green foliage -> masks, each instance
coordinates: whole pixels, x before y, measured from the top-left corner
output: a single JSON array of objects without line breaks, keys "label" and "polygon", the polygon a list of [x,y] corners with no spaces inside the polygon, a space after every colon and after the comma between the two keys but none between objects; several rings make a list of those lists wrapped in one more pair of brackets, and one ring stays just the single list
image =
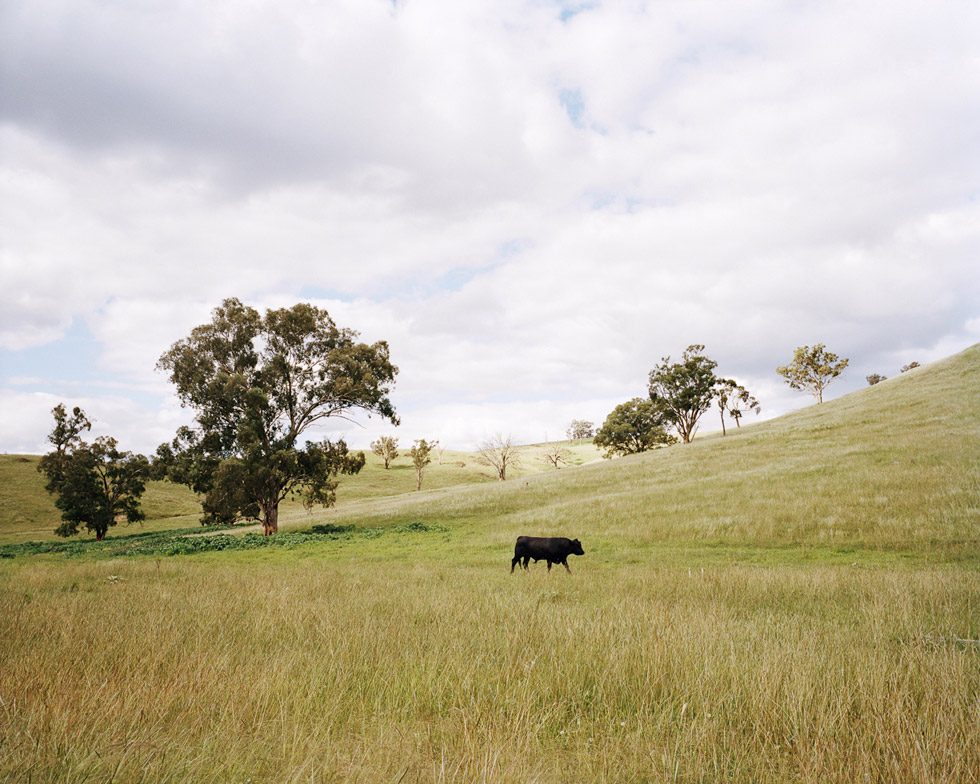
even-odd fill
[{"label": "green foliage", "polygon": [[412,459],[414,469],[416,473],[416,491],[421,490],[424,473],[427,466],[432,462],[431,457],[431,453],[438,445],[438,441],[427,442],[425,439],[417,439],[410,450],[409,454]]},{"label": "green foliage", "polygon": [[387,471],[390,467],[390,463],[399,456],[398,447],[398,440],[391,436],[382,436],[378,439],[370,444],[373,453],[382,459],[384,467]]},{"label": "green foliage", "polygon": [[290,531],[271,538],[252,533],[236,534],[235,529],[241,526],[225,525],[217,527],[227,533],[200,534],[198,529],[189,528],[136,534],[104,540],[78,540],[70,542],[50,541],[45,542],[33,541],[16,544],[0,545],[0,557],[8,559],[43,554],[59,554],[71,557],[92,556],[112,558],[136,556],[163,556],[186,555],[211,552],[253,550],[274,547],[293,548],[298,546],[345,539],[374,539],[387,534],[447,533],[449,529],[441,525],[415,520],[383,527],[361,527],[354,525],[317,524],[306,530]]},{"label": "green foliage", "polygon": [[744,414],[750,411],[759,414],[761,410],[760,404],[750,392],[743,386],[731,379],[719,379],[716,385],[716,399],[720,412],[723,434],[726,434],[724,414],[728,413],[736,423],[737,427],[740,427],[740,420]]},{"label": "green foliage", "polygon": [[586,420],[572,420],[566,432],[569,440],[578,440],[592,438],[595,432],[594,423]]},{"label": "green foliage", "polygon": [[717,363],[704,355],[704,344],[691,344],[683,353],[681,362],[672,363],[667,356],[649,373],[649,394],[652,401],[663,411],[666,422],[675,429],[685,444],[689,443],[695,434],[700,417],[707,411],[715,397],[717,378],[714,373]]},{"label": "green foliage", "polygon": [[823,403],[823,391],[832,380],[840,375],[850,362],[847,358],[839,358],[837,354],[826,350],[825,344],[819,343],[812,347],[805,345],[795,349],[793,359],[789,365],[777,367],[776,372],[784,378],[789,386],[794,389],[807,391],[817,397],[819,403]]},{"label": "green foliage", "polygon": [[301,492],[306,503],[328,505],[334,502],[337,474],[358,472],[365,459],[349,453],[345,444],[325,441],[298,448],[299,437],[312,425],[328,417],[345,416],[357,408],[398,424],[389,394],[397,369],[390,361],[387,343],[356,343],[357,332],[337,327],[326,311],[305,303],[267,312],[263,315],[233,298],[214,310],[212,322],[194,328],[189,337],[176,343],[161,357],[158,366],[169,373],[183,405],[195,409],[198,429],[181,429],[173,443],[159,447],[156,458],[169,469],[168,475],[206,495],[205,521],[222,521],[261,514],[265,534],[277,532],[279,503],[294,491]]},{"label": "green foliage", "polygon": [[55,496],[55,504],[61,513],[62,523],[54,532],[65,537],[76,535],[81,527],[92,531],[98,540],[103,539],[109,527],[114,526],[119,516],[131,523],[145,519],[139,504],[150,468],[145,456],[119,451],[115,438],[102,436],[89,445],[81,439],[81,432],[92,427],[80,408],[75,407],[69,416],[61,403],[53,410],[55,425],[48,439],[56,448],[39,461],[38,469],[47,479],[46,490]]},{"label": "green foliage", "polygon": [[666,431],[664,412],[662,408],[649,399],[635,398],[615,407],[596,434],[593,441],[596,446],[605,450],[604,457],[609,458],[615,455],[624,455],[644,452],[657,447],[672,444],[677,440]]}]

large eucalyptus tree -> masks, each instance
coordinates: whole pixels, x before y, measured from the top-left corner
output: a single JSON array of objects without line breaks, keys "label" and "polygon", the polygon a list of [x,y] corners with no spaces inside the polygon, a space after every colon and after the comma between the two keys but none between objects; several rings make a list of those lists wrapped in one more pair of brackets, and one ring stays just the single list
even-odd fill
[{"label": "large eucalyptus tree", "polygon": [[204,493],[205,520],[217,521],[260,515],[266,535],[277,533],[279,503],[295,490],[307,504],[333,504],[339,473],[356,473],[364,464],[364,453],[350,453],[344,440],[299,443],[300,438],[312,425],[332,417],[347,418],[357,409],[399,424],[389,394],[398,370],[390,361],[388,344],[382,340],[370,345],[357,341],[358,332],[338,327],[325,310],[305,303],[261,313],[235,299],[227,299],[213,311],[212,321],[194,328],[188,337],[175,343],[161,358],[157,367],[168,372],[183,405],[195,409],[196,428],[183,428],[171,445],[162,445],[158,455],[171,464],[171,476]]}]

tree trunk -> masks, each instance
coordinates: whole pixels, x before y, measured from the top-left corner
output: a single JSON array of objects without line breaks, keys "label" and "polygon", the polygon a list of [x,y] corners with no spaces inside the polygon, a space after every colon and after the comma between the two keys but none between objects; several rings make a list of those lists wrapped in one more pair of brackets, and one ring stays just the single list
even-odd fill
[{"label": "tree trunk", "polygon": [[720,414],[721,421],[723,433],[723,436],[727,435],[725,425],[724,415],[724,411],[722,410]]},{"label": "tree trunk", "polygon": [[263,533],[266,537],[278,533],[278,500],[271,500],[267,502],[260,503],[263,517]]}]

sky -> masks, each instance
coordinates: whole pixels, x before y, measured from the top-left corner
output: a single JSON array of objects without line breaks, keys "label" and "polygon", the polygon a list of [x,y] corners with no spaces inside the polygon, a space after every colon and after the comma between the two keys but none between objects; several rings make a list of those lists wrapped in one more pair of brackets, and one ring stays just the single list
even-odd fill
[{"label": "sky", "polygon": [[[311,301],[369,342],[387,340],[400,371],[393,394],[400,428],[363,415],[316,432],[363,449],[381,432],[467,450],[497,433],[522,444],[560,438],[573,418],[601,422],[617,403],[645,394],[649,369],[694,342],[759,397],[764,419],[813,403],[775,375],[797,346],[822,342],[851,363],[827,391],[829,399],[864,386],[867,373],[895,376],[904,363],[934,361],[980,341],[980,9],[976,2],[587,2],[544,0],[133,1],[9,0],[0,5],[0,452],[44,453],[54,404],[82,405],[100,434],[113,434],[124,448],[151,452],[191,418],[155,361],[229,296],[261,309]],[[701,432],[718,427],[712,411]]]}]

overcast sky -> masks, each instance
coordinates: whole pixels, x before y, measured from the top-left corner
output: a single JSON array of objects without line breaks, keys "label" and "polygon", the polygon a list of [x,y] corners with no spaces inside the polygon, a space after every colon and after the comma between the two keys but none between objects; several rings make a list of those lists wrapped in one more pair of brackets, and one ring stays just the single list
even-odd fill
[{"label": "overcast sky", "polygon": [[[156,358],[231,295],[259,308],[312,301],[370,341],[386,339],[400,371],[394,396],[403,444],[422,436],[464,449],[497,432],[523,443],[559,437],[573,417],[601,421],[615,404],[646,392],[646,375],[658,360],[696,343],[759,396],[766,417],[812,403],[773,373],[799,344],[821,342],[852,361],[828,397],[862,387],[871,371],[893,377],[903,363],[944,357],[980,340],[980,3],[965,2],[560,2],[556,0],[349,0],[345,2],[6,1],[0,5],[0,452],[43,452],[54,403],[79,404],[126,448],[151,451],[191,417],[177,402]],[[359,448],[390,428],[363,417],[328,428]]]}]

